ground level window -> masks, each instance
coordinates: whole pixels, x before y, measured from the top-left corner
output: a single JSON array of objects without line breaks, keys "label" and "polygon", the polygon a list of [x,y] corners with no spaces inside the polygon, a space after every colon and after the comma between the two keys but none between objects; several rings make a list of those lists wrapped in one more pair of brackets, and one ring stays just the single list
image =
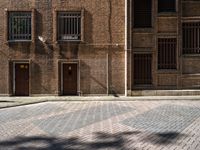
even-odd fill
[{"label": "ground level window", "polygon": [[159,38],[158,41],[158,69],[176,69],[177,67],[177,61],[176,56],[177,58],[176,46],[177,46],[176,42],[176,38]]},{"label": "ground level window", "polygon": [[176,12],[176,0],[158,0],[158,12]]},{"label": "ground level window", "polygon": [[31,12],[9,12],[8,15],[8,40],[31,40]]},{"label": "ground level window", "polygon": [[200,22],[186,22],[188,23],[183,23],[182,26],[182,34],[183,34],[182,38],[183,38],[182,40],[183,54],[200,54]]},{"label": "ground level window", "polygon": [[71,41],[80,41],[81,39],[81,12],[58,12],[58,21],[57,19],[58,27],[58,40]]},{"label": "ground level window", "polygon": [[133,56],[134,62],[134,85],[143,85],[152,84],[152,54],[134,54],[134,58]]}]

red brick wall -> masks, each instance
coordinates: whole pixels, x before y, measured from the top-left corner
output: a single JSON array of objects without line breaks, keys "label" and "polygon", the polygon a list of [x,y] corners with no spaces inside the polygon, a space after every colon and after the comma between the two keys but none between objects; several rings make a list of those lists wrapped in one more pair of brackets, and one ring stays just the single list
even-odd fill
[{"label": "red brick wall", "polygon": [[[9,60],[21,60],[26,59],[31,60],[31,94],[51,94],[55,95],[59,93],[59,73],[58,65],[59,60],[78,60],[80,63],[80,91],[84,94],[107,94],[107,79],[109,75],[109,83],[110,91],[117,93],[124,93],[124,12],[124,0],[86,0],[83,2],[76,0],[70,0],[66,1],[60,0],[16,0],[11,3],[7,0],[0,3],[0,16],[1,20],[0,25],[0,40],[5,42],[1,42],[0,55],[0,67],[5,70],[0,73],[0,82],[1,80],[0,91],[1,94],[9,94],[9,89],[13,88],[9,84]],[[27,43],[7,43],[5,39],[6,29],[6,22],[5,7],[9,10],[30,10],[35,9],[35,42]],[[54,13],[59,10],[84,10],[84,40],[81,44],[66,42],[61,44],[55,41],[56,25]],[[38,40],[38,36],[41,36],[46,39],[46,44],[45,44]],[[107,55],[109,52],[109,59],[107,59]],[[106,69],[108,65],[110,69]]]}]

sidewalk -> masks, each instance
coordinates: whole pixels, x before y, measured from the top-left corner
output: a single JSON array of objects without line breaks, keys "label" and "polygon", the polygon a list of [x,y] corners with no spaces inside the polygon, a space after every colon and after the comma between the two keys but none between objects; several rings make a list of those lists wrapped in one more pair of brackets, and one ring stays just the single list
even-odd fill
[{"label": "sidewalk", "polygon": [[44,102],[51,101],[143,101],[145,100],[149,101],[168,100],[200,100],[200,96],[143,96],[129,97],[121,96],[117,97],[113,96],[42,96],[40,97],[0,97],[0,108],[4,108],[17,106],[31,104]]},{"label": "sidewalk", "polygon": [[[200,101],[180,100],[156,100],[152,101],[148,100],[134,101],[125,101],[127,99],[132,100],[135,98],[127,98],[119,97],[124,101],[105,101],[111,99],[118,99],[111,97],[104,97],[103,101],[100,101],[98,97],[93,97],[96,101],[61,101],[47,102],[6,109],[0,109],[0,150],[17,150],[21,149],[34,150],[199,150],[200,146]],[[59,99],[70,99],[67,97],[60,97]],[[86,98],[86,100],[93,99],[90,97]]]}]

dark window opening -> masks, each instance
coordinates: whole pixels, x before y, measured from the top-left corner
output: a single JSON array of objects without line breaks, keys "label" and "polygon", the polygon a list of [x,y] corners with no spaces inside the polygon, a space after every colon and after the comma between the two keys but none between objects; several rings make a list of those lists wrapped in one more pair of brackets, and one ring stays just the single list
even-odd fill
[{"label": "dark window opening", "polygon": [[176,0],[158,0],[158,12],[176,12]]},{"label": "dark window opening", "polygon": [[158,69],[176,69],[177,67],[177,61],[176,57],[177,57],[176,51],[177,41],[176,43],[176,38],[159,38],[158,41]]},{"label": "dark window opening", "polygon": [[31,40],[31,12],[9,12],[8,15],[8,40]]},{"label": "dark window opening", "polygon": [[134,22],[134,27],[137,28],[145,28],[152,27],[152,19],[151,21],[152,17],[152,4],[151,0],[135,0],[133,4],[134,6],[133,5],[134,11],[133,10]]},{"label": "dark window opening", "polygon": [[81,39],[81,12],[58,12],[58,31],[57,29],[58,35],[58,40],[71,41],[80,41]]},{"label": "dark window opening", "polygon": [[182,40],[183,54],[200,54],[200,22],[186,22],[188,23],[183,23],[182,26],[182,35],[183,33]]},{"label": "dark window opening", "polygon": [[134,54],[134,59],[133,57],[134,61],[134,85],[147,85],[152,84],[152,54]]}]

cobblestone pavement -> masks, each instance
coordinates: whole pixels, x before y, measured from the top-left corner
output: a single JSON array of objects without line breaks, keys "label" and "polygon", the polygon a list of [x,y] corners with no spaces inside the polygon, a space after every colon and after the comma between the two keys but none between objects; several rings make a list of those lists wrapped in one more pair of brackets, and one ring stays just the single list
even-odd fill
[{"label": "cobblestone pavement", "polygon": [[167,101],[117,101],[75,102],[48,102],[37,104],[4,109],[0,109],[0,150],[200,150],[200,101],[173,101],[169,100]]}]

